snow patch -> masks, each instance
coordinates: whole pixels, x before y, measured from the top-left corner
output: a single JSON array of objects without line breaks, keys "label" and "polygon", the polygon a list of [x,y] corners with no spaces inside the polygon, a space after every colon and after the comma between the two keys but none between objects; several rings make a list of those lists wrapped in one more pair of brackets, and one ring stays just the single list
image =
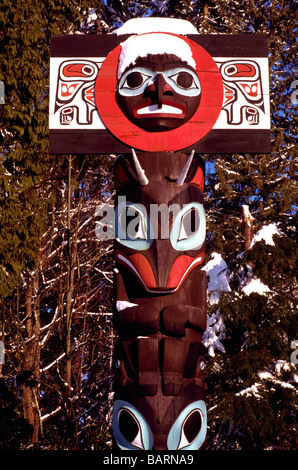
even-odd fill
[{"label": "snow patch", "polygon": [[[211,256],[211,260],[201,269],[207,272],[208,283],[207,290],[210,304],[214,305],[218,303],[221,292],[230,292],[231,290],[229,284],[227,273],[227,265],[220,254],[214,252]],[[216,312],[207,317],[207,327],[202,338],[202,342],[208,350],[209,356],[214,356],[216,350],[224,353],[225,351],[222,341],[226,336],[226,329],[222,318],[218,312]]]},{"label": "snow patch", "polygon": [[274,246],[273,235],[281,235],[281,231],[278,229],[276,224],[275,223],[271,223],[271,224],[262,227],[253,238],[250,248],[257,242],[264,240],[267,245],[269,245]]},{"label": "snow patch", "polygon": [[272,368],[273,372],[274,372],[278,375],[281,375],[285,370],[286,372],[291,370],[291,368],[288,362],[284,360],[278,360],[273,364]]},{"label": "snow patch", "polygon": [[247,224],[251,227],[252,226],[252,222],[254,219],[250,212],[249,207],[248,205],[242,205],[243,215],[245,219]]},{"label": "snow patch", "polygon": [[264,382],[270,382],[273,384],[280,386],[284,388],[288,388],[297,393],[296,386],[281,379],[282,373],[291,369],[290,365],[284,360],[277,360],[273,365],[269,367],[267,371],[262,371],[258,373],[259,379],[260,377],[261,382],[256,382],[251,386],[244,389],[237,393],[236,392],[236,396],[254,396],[258,398],[262,398],[259,392],[264,388]]},{"label": "snow patch", "polygon": [[220,293],[223,292],[230,292],[231,290],[229,284],[227,273],[227,265],[220,254],[214,252],[211,256],[212,259],[201,269],[205,270],[208,277],[208,285],[207,289],[209,294],[209,299],[211,304],[215,304],[219,301]]},{"label": "snow patch", "polygon": [[176,36],[160,33],[156,33],[152,34],[145,34],[138,36],[132,36],[122,43],[121,44],[122,49],[120,54],[117,74],[118,80],[125,70],[130,66],[135,64],[137,58],[143,58],[150,54],[156,55],[161,54],[174,54],[183,61],[187,62],[188,65],[195,69],[196,65],[195,61],[193,58],[190,46],[182,39]]},{"label": "snow patch", "polygon": [[91,8],[89,14],[87,18],[87,22],[88,24],[97,19],[97,15],[95,9],[93,8]]},{"label": "snow patch", "polygon": [[236,396],[254,396],[258,398],[262,398],[262,397],[259,393],[259,389],[261,386],[261,384],[260,383],[256,383],[251,386],[252,387],[247,387],[247,388],[237,393],[236,392]]},{"label": "snow patch", "polygon": [[131,19],[126,22],[119,28],[113,31],[111,34],[115,34],[118,36],[128,34],[140,34],[152,32],[164,32],[177,34],[181,35],[194,34],[198,34],[197,30],[191,23],[186,20],[179,19],[175,18],[170,18],[146,17],[144,18],[137,18]]},{"label": "snow patch", "polygon": [[242,289],[242,290],[246,295],[250,295],[252,293],[257,293],[261,295],[263,295],[269,292],[270,292],[270,288],[266,285],[262,283],[260,279],[256,278],[252,278]]},{"label": "snow patch", "polygon": [[225,333],[226,331],[224,323],[221,316],[217,313],[213,313],[212,315],[207,317],[207,327],[204,333],[202,338],[202,342],[208,350],[208,355],[214,357],[215,355],[215,351],[218,350],[225,353],[225,349],[221,341],[221,340],[225,339],[226,335]]},{"label": "snow patch", "polygon": [[257,375],[263,380],[270,381],[284,388],[287,388],[292,389],[292,390],[297,392],[297,390],[295,386],[287,382],[277,379],[274,375],[269,372],[261,372]]}]

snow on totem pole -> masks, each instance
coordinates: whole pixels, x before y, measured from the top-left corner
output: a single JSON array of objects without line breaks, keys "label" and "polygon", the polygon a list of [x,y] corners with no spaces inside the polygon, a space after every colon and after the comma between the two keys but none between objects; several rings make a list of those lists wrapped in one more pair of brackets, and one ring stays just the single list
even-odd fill
[{"label": "snow on totem pole", "polygon": [[[191,24],[183,20],[148,18],[129,21],[114,34],[96,37],[55,38],[52,46],[50,120],[50,153],[121,153],[115,163],[116,200],[114,222],[115,256],[117,267],[115,274],[115,303],[114,322],[119,334],[114,353],[115,376],[114,387],[113,432],[116,445],[123,450],[198,450],[206,447],[207,415],[205,400],[206,351],[201,341],[206,327],[206,272],[201,269],[204,259],[206,232],[206,222],[204,206],[204,162],[197,152],[270,152],[268,76],[265,40],[239,36],[237,44],[228,36],[199,36]],[[95,46],[99,40],[108,45],[101,56]]]}]

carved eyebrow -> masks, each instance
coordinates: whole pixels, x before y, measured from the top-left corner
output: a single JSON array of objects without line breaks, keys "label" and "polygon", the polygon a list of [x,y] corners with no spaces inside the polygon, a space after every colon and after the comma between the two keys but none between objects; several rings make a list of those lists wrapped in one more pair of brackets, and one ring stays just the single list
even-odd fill
[{"label": "carved eyebrow", "polygon": [[[193,185],[188,185],[190,186],[180,193],[176,195],[170,200],[167,203],[168,206],[175,203],[180,204],[181,200],[185,199],[187,201],[186,202],[182,204],[186,204],[189,202],[196,202],[203,203],[204,199],[204,197],[202,191],[198,189]],[[182,196],[187,193],[187,196]],[[191,193],[191,197],[190,198],[189,193]]]},{"label": "carved eyebrow", "polygon": [[162,64],[158,64],[152,60],[152,55],[149,60],[149,58],[138,58],[135,62],[135,64],[126,70],[131,69],[137,66],[147,67],[148,68],[154,71],[158,70],[159,67],[162,66],[162,70],[167,70],[172,68],[183,67],[193,70],[193,68],[189,66],[189,64],[181,59],[177,58],[178,59],[172,59],[167,62],[163,62]]},{"label": "carved eyebrow", "polygon": [[187,68],[191,70],[193,70],[193,68],[191,67],[185,62],[181,60],[174,61],[168,62],[163,64],[163,69],[165,70],[169,69],[182,67]]},{"label": "carved eyebrow", "polygon": [[154,71],[157,69],[157,64],[148,60],[142,59],[140,58],[136,60],[135,63],[130,65],[125,71],[132,70],[137,67],[147,68]]}]

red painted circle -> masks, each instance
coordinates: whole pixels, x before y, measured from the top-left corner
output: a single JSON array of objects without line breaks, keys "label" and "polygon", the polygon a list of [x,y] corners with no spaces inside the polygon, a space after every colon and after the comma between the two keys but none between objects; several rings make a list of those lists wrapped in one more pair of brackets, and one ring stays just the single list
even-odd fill
[{"label": "red painted circle", "polygon": [[201,84],[201,100],[197,110],[189,121],[177,129],[161,132],[148,132],[138,127],[126,118],[116,102],[115,93],[117,82],[117,73],[118,61],[121,50],[120,44],[110,52],[103,63],[98,74],[95,86],[95,101],[100,116],[107,129],[117,138],[128,146],[145,151],[176,151],[188,147],[201,140],[213,127],[217,120],[222,107],[223,97],[223,85],[221,75],[215,62],[208,52],[195,42],[186,37],[178,36],[190,46],[196,64],[196,71]]}]

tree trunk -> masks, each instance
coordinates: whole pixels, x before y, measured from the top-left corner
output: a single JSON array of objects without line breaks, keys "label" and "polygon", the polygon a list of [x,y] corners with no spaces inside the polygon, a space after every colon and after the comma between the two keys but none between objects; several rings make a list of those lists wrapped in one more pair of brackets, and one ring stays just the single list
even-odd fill
[{"label": "tree trunk", "polygon": [[32,276],[28,276],[28,285],[25,298],[26,326],[27,339],[22,364],[22,370],[23,374],[22,383],[22,396],[24,415],[25,418],[32,427],[32,442],[36,445],[38,439],[40,420],[38,404],[38,386],[40,374],[40,310],[38,290],[38,272]]},{"label": "tree trunk", "polygon": [[72,186],[71,182],[72,162],[72,158],[73,157],[69,156],[68,161],[69,162],[68,169],[68,193],[67,216],[67,234],[68,238],[67,257],[67,276],[66,280],[67,284],[66,289],[66,346],[65,350],[66,356],[66,382],[69,396],[71,393],[71,367],[72,369],[71,360],[71,334],[72,312],[73,305],[72,298],[73,300],[74,280],[74,271],[75,265],[74,260],[73,245],[73,240],[71,228],[71,200]]},{"label": "tree trunk", "polygon": [[253,223],[254,219],[250,213],[249,208],[247,205],[243,205],[242,208],[242,232],[244,240],[244,252],[248,251],[251,245],[253,238],[254,233],[253,232]]}]

